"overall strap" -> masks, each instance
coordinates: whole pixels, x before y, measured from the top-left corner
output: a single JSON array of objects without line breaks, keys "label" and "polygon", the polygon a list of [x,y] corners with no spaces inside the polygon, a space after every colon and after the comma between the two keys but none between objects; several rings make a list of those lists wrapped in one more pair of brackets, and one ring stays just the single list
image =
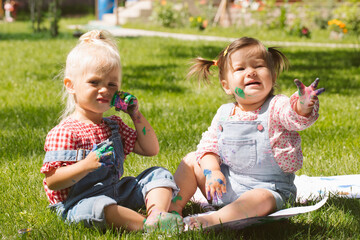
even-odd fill
[{"label": "overall strap", "polygon": [[267,98],[267,99],[261,107],[261,109],[259,113],[258,120],[261,121],[267,121],[268,117],[268,110],[270,103],[274,97],[274,95],[272,95]]},{"label": "overall strap", "polygon": [[221,124],[226,121],[227,121],[228,117],[229,117],[234,106],[234,103],[227,103],[222,105],[219,110],[219,115],[217,131],[217,136],[218,140],[220,137],[221,131],[222,133],[222,128]]},{"label": "overall strap", "polygon": [[112,134],[113,138],[114,137],[119,134],[119,126],[117,122],[112,120],[108,118],[103,118],[104,122],[110,127]]},{"label": "overall strap", "polygon": [[228,104],[224,104],[220,107],[219,112],[220,110],[219,121],[219,122],[222,121],[226,121],[230,115],[233,108],[234,107],[234,103],[226,103]]},{"label": "overall strap", "polygon": [[92,151],[83,149],[79,149],[77,150],[66,150],[50,151],[46,152],[45,157],[43,163],[53,162],[60,161],[65,162],[69,161],[70,162],[74,162],[79,161],[85,158],[85,157]]}]

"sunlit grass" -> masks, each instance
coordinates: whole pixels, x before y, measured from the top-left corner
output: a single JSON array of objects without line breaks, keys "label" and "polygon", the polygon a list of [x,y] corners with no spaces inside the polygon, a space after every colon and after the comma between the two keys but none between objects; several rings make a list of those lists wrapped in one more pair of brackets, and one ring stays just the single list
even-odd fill
[{"label": "sunlit grass", "polygon": [[[26,22],[19,22],[12,25],[0,24],[0,120],[0,196],[2,203],[0,210],[0,233],[6,240],[21,237],[16,231],[23,228],[32,228],[31,234],[27,237],[34,239],[134,239],[142,238],[159,239],[156,234],[145,236],[141,233],[127,233],[112,231],[101,232],[95,229],[87,229],[81,226],[68,225],[47,209],[48,202],[42,187],[43,175],[39,172],[44,155],[43,147],[46,133],[58,123],[59,114],[63,107],[61,100],[62,80],[56,77],[63,66],[67,54],[77,41],[67,29],[56,40],[44,35],[34,35]],[[157,156],[150,158],[130,154],[125,164],[125,175],[135,175],[150,166],[159,165],[165,167],[174,172],[182,158],[189,152],[195,150],[203,132],[207,129],[218,107],[230,100],[220,88],[217,78],[213,78],[214,85],[199,87],[198,82],[185,80],[189,59],[198,56],[214,59],[225,43],[211,42],[189,42],[171,39],[153,38],[123,38],[118,40],[123,66],[123,88],[138,97],[141,110],[153,126],[158,136],[161,150]],[[360,173],[359,154],[360,132],[360,78],[359,53],[351,49],[337,49],[293,47],[283,49],[284,53],[288,56],[292,65],[289,71],[280,76],[278,92],[289,96],[297,89],[292,79],[298,78],[308,85],[317,77],[321,77],[320,86],[326,88],[326,92],[320,96],[320,117],[314,125],[301,133],[304,156],[304,167],[296,174],[305,174],[311,176],[324,176],[348,174],[356,174]],[[360,238],[360,200],[348,200],[332,197],[324,207],[314,212],[293,217],[288,221],[271,223],[238,231],[225,230],[219,233],[207,233],[191,232],[180,235],[179,239],[315,239],[329,239]],[[128,124],[133,125],[128,117],[121,113],[120,114]],[[112,109],[107,115],[116,113]]]}]

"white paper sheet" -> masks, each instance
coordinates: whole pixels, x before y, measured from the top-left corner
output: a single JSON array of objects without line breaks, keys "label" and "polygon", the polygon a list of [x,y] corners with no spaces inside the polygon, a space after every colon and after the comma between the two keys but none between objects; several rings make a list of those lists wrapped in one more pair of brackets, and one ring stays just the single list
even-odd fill
[{"label": "white paper sheet", "polygon": [[322,196],[332,194],[340,197],[349,198],[360,198],[360,175],[345,175],[333,176],[315,177],[311,177],[304,175],[296,176],[294,182],[297,188],[297,202],[305,203],[309,200],[317,199]]},{"label": "white paper sheet", "polygon": [[[296,176],[294,182],[297,188],[297,202],[304,204],[308,202],[309,200],[314,201],[321,199],[319,202],[311,206],[307,206],[295,207],[281,210],[264,217],[256,217],[234,221],[221,224],[210,227],[208,229],[216,229],[225,227],[235,229],[241,229],[253,225],[285,219],[290,217],[309,212],[314,211],[318,209],[325,204],[330,194],[346,198],[360,198],[360,175],[343,175],[335,176],[311,177],[304,175]],[[208,203],[206,199],[198,188],[196,192],[191,200],[201,205],[201,207],[210,211],[215,209],[212,205]]]},{"label": "white paper sheet", "polygon": [[[203,229],[214,230],[218,230],[222,228],[226,228],[235,229],[239,230],[250,226],[262,224],[272,222],[289,218],[297,215],[306,213],[314,211],[318,209],[323,206],[326,202],[328,198],[327,196],[320,201],[314,205],[310,206],[296,207],[285,209],[278,211],[270,215],[262,217],[255,217],[238,220],[228,222],[216,225],[209,227],[203,227]],[[206,214],[210,214],[208,213],[203,213]],[[188,230],[187,227],[186,230]]]}]

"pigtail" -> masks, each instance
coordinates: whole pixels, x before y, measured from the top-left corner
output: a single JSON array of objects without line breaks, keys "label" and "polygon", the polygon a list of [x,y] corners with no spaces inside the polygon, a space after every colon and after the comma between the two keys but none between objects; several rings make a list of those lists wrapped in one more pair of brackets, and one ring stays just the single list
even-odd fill
[{"label": "pigtail", "polygon": [[93,30],[91,31],[90,31],[80,36],[79,41],[80,42],[90,42],[94,40],[95,39],[104,39],[106,38],[103,33],[102,31],[98,30]]},{"label": "pigtail", "polygon": [[267,62],[272,62],[273,64],[273,66],[272,66],[276,74],[276,76],[279,76],[283,71],[288,69],[290,64],[288,58],[280,51],[275,47],[268,47],[267,50],[269,54],[271,59]]},{"label": "pigtail", "polygon": [[116,51],[118,51],[116,41],[108,31],[104,30],[92,30],[82,35],[79,39],[79,44],[84,44],[89,43],[105,45],[109,46],[112,48]]},{"label": "pigtail", "polygon": [[210,68],[211,66],[216,65],[217,65],[217,62],[213,60],[207,60],[199,57],[194,59],[193,59],[192,63],[193,63],[189,70],[189,72],[187,75],[187,79],[189,79],[193,77],[195,77],[199,80],[197,81],[203,81],[207,83],[210,83],[209,76],[211,75]]}]

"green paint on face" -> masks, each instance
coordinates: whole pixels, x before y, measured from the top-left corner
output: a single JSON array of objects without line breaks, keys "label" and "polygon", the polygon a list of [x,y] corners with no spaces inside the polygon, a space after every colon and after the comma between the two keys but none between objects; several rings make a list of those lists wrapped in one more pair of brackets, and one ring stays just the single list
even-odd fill
[{"label": "green paint on face", "polygon": [[240,88],[236,87],[235,90],[235,92],[237,95],[238,96],[244,99],[245,99],[245,95],[244,91]]},{"label": "green paint on face", "polygon": [[144,135],[146,135],[146,131],[145,126],[142,131]]},{"label": "green paint on face", "polygon": [[181,202],[182,198],[180,195],[178,195],[172,199],[173,204],[174,203],[178,200],[180,200]]}]

